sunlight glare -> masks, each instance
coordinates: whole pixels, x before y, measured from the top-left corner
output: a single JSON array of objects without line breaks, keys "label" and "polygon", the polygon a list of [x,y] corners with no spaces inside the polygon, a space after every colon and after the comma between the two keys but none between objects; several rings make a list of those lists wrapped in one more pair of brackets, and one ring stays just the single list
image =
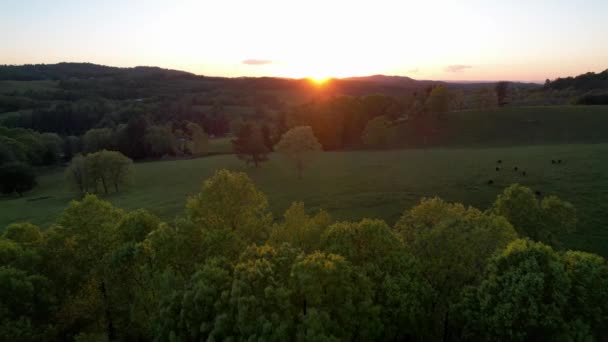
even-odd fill
[{"label": "sunlight glare", "polygon": [[307,78],[313,83],[317,85],[322,85],[328,81],[329,79],[329,77],[323,76],[313,76]]}]

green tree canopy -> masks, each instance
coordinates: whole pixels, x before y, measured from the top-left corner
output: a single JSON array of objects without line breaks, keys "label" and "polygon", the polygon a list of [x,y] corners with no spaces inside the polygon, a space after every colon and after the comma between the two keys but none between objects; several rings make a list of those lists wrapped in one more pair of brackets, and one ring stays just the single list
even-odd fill
[{"label": "green tree canopy", "polygon": [[267,209],[268,203],[264,194],[257,190],[250,178],[245,173],[220,170],[212,177],[204,182],[200,193],[189,198],[186,207],[189,219],[203,229],[221,229],[236,232],[247,242],[260,242],[267,240],[271,224],[272,218]]},{"label": "green tree canopy", "polygon": [[236,139],[232,140],[233,149],[238,158],[243,160],[248,164],[253,163],[255,167],[268,159],[267,154],[271,151],[266,145],[261,127],[255,123],[249,122],[242,125],[237,133]]},{"label": "green tree canopy", "polygon": [[36,184],[36,178],[33,169],[27,164],[20,162],[12,162],[0,165],[0,192],[7,194],[12,194],[17,193],[20,197],[26,192],[34,188]]},{"label": "green tree canopy", "polygon": [[521,340],[552,339],[569,338],[576,339],[583,337],[577,334],[578,327],[571,325],[564,313],[567,307],[569,294],[572,284],[558,254],[548,246],[528,240],[516,240],[490,261],[486,276],[479,286],[470,290],[464,298],[464,303],[460,308],[460,312],[466,320],[465,329],[468,338],[490,340],[498,339]]},{"label": "green tree canopy", "polygon": [[295,164],[298,174],[298,178],[301,178],[306,163],[310,158],[314,152],[321,151],[321,146],[317,140],[310,126],[300,126],[291,129],[285,133],[284,133],[279,142],[275,147],[276,151],[284,155],[288,158]]},{"label": "green tree canopy", "polygon": [[559,238],[561,234],[572,232],[575,229],[577,220],[575,208],[569,203],[561,200],[555,196],[548,196],[539,201],[531,189],[517,184],[513,184],[505,189],[503,193],[498,196],[492,207],[493,212],[504,217],[511,223],[521,236],[528,237],[534,240],[559,245]]},{"label": "green tree canopy", "polygon": [[503,217],[484,213],[474,208],[467,208],[457,203],[447,203],[437,198],[423,199],[419,205],[405,212],[394,227],[400,233],[407,248],[419,261],[423,277],[434,290],[432,304],[436,322],[435,332],[443,332],[444,337],[449,336],[450,316],[453,311],[452,307],[459,299],[465,286],[476,284],[481,279],[488,260],[492,254],[503,248],[517,237],[515,230]]}]

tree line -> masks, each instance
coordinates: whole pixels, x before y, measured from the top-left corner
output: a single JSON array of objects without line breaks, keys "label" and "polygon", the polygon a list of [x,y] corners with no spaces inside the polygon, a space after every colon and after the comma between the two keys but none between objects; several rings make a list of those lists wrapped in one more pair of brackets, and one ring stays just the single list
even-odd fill
[{"label": "tree line", "polygon": [[17,128],[11,129],[0,126],[0,191],[4,194],[11,194],[16,193],[20,195],[32,189],[36,184],[36,178],[33,166],[50,166],[58,164],[61,160],[64,141],[60,136],[54,133],[40,133],[29,129]]},{"label": "tree line", "polygon": [[576,225],[576,212],[570,204],[554,196],[538,199],[530,189],[515,184],[506,189],[486,211],[434,198],[422,199],[417,206],[405,210],[394,227],[379,219],[336,222],[323,210],[311,214],[300,201],[291,205],[280,218],[274,218],[268,210],[268,201],[246,174],[222,170],[203,182],[201,191],[188,198],[184,212],[169,223],[144,210],[124,211],[92,195],[71,203],[49,229],[43,230],[27,222],[8,225],[0,239],[0,338],[7,341],[100,340],[322,340],[326,341],[349,340],[580,340],[600,339],[608,333],[608,265],[603,257],[579,251],[565,251],[560,246],[560,237]]}]

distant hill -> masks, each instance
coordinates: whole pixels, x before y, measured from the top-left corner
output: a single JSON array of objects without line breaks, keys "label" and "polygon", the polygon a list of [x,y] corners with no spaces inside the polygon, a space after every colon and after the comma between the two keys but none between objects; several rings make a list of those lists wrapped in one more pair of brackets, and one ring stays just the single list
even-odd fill
[{"label": "distant hill", "polygon": [[184,78],[195,77],[195,75],[187,72],[160,68],[156,67],[139,66],[131,68],[123,68],[100,65],[89,63],[67,63],[50,64],[10,65],[0,65],[0,80],[32,81],[37,80],[62,80],[74,78],[81,79],[105,77],[113,77],[122,76],[136,78],[148,78],[179,77]]},{"label": "distant hill", "polygon": [[398,76],[376,75],[371,76],[349,77],[345,78],[341,78],[341,80],[350,81],[355,81],[370,82],[388,84],[395,85],[410,84],[414,84],[421,81],[418,81],[406,76]]}]

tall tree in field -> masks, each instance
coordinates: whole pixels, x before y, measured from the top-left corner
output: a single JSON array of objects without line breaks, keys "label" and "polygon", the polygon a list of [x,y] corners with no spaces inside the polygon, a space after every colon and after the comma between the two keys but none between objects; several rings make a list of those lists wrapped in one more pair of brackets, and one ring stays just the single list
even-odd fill
[{"label": "tall tree in field", "polygon": [[233,148],[238,158],[243,160],[248,164],[253,163],[255,167],[268,159],[267,154],[269,153],[269,149],[266,145],[262,131],[259,126],[253,123],[247,123],[241,127],[237,135],[237,138],[232,141]]},{"label": "tall tree in field", "polygon": [[123,187],[128,185],[132,181],[133,167],[132,160],[128,158],[121,153],[116,151],[111,151],[103,150],[98,152],[89,154],[84,157],[80,155],[75,156],[66,170],[66,177],[71,186],[82,193],[93,192],[97,192],[98,186],[101,185],[104,192],[107,194],[112,187],[116,193]]},{"label": "tall tree in field", "polygon": [[509,102],[507,100],[510,83],[505,81],[501,81],[496,84],[495,89],[496,94],[497,98],[497,102],[498,106],[503,106]]},{"label": "tall tree in field", "polygon": [[36,184],[35,175],[31,166],[20,162],[11,162],[0,166],[0,192],[7,194],[17,193],[20,197],[25,192],[31,190]]},{"label": "tall tree in field", "polygon": [[426,101],[426,105],[429,112],[435,116],[440,117],[449,111],[450,101],[450,95],[448,89],[442,85],[437,86],[433,87]]},{"label": "tall tree in field", "polygon": [[363,132],[362,139],[364,145],[369,147],[376,148],[384,147],[390,144],[393,139],[391,130],[390,129],[390,123],[385,116],[379,116],[375,118],[368,121]]},{"label": "tall tree in field", "polygon": [[199,155],[203,154],[207,152],[209,143],[208,136],[200,125],[189,121],[186,125],[190,138],[188,145],[189,150],[192,155]]},{"label": "tall tree in field", "polygon": [[298,178],[302,179],[302,175],[306,162],[314,152],[321,151],[321,145],[317,140],[310,126],[300,126],[291,129],[284,134],[279,142],[275,147],[276,151],[283,154],[294,162],[298,173]]},{"label": "tall tree in field", "polygon": [[128,158],[119,152],[115,151],[102,151],[103,162],[103,166],[105,169],[105,176],[109,182],[110,186],[114,188],[115,192],[118,192],[120,187],[128,185],[132,181],[133,165],[132,160]]},{"label": "tall tree in field", "polygon": [[65,176],[70,186],[74,189],[83,194],[88,192],[90,183],[88,182],[85,161],[85,157],[81,154],[76,154],[72,159],[65,171]]},{"label": "tall tree in field", "polygon": [[455,111],[464,109],[465,101],[465,97],[464,93],[462,89],[455,89],[450,92],[450,98],[449,105],[450,111]]},{"label": "tall tree in field", "polygon": [[477,109],[495,109],[498,105],[498,98],[495,89],[488,87],[486,88],[482,88],[476,91],[475,95],[475,99],[477,107]]}]

